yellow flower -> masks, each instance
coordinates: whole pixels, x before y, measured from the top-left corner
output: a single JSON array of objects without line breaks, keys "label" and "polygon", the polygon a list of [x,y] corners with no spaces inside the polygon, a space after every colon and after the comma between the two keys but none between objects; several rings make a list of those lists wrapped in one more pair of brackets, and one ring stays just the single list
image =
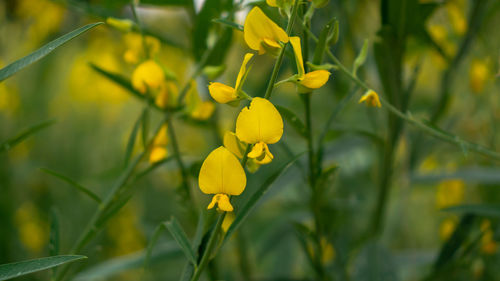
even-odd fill
[{"label": "yellow flower", "polygon": [[244,24],[244,40],[250,48],[257,51],[261,54],[268,52],[275,54],[283,47],[279,42],[287,43],[289,40],[288,36],[285,31],[265,15],[260,8],[254,7],[248,14]]},{"label": "yellow flower", "polygon": [[159,92],[155,99],[155,104],[159,107],[163,109],[165,109],[169,106],[173,106],[175,105],[178,94],[178,88],[174,81],[167,81],[166,82],[161,84],[159,88]]},{"label": "yellow flower", "polygon": [[229,212],[233,211],[233,207],[230,202],[228,195],[239,195],[244,191],[246,184],[246,175],[238,159],[228,150],[222,146],[221,146],[210,153],[204,161],[200,170],[199,177],[199,186],[202,192],[206,194],[215,194],[207,209],[212,209],[217,203],[219,210]]},{"label": "yellow flower", "polygon": [[267,5],[271,6],[272,7],[278,7],[276,0],[266,0]]},{"label": "yellow flower", "polygon": [[290,37],[290,42],[293,48],[295,56],[298,72],[298,83],[301,87],[301,92],[307,92],[313,89],[321,88],[328,80],[330,72],[323,70],[318,70],[306,73],[304,69],[302,53],[300,39],[299,37]]},{"label": "yellow flower", "polygon": [[167,132],[167,125],[163,125],[160,129],[158,133],[154,138],[151,150],[149,157],[149,161],[151,164],[159,162],[165,159],[168,155],[168,151],[166,147],[168,143]]},{"label": "yellow flower", "polygon": [[190,81],[189,89],[186,95],[186,111],[193,119],[200,120],[205,120],[211,117],[215,109],[215,105],[210,101],[202,101],[199,95],[197,88],[197,84],[195,80]]},{"label": "yellow flower", "polygon": [[488,220],[484,220],[481,225],[481,231],[484,232],[482,237],[481,238],[481,251],[486,254],[491,255],[496,253],[498,249],[498,244],[494,239],[494,233],[492,229],[491,228],[491,222]]},{"label": "yellow flower", "polygon": [[234,221],[235,220],[235,216],[234,212],[228,212],[225,217],[223,221],[221,226],[222,230],[226,233],[227,232]]},{"label": "yellow flower", "polygon": [[448,218],[441,223],[439,230],[439,235],[442,241],[443,240],[444,241],[448,239],[456,228],[456,222],[454,219]]},{"label": "yellow flower", "polygon": [[266,99],[257,97],[252,100],[250,107],[244,107],[237,118],[236,125],[236,135],[240,140],[250,144],[254,144],[253,148],[248,154],[248,158],[254,158],[258,164],[266,164],[272,161],[274,157],[269,150],[268,144],[273,144],[279,141],[283,133],[283,121],[278,111],[271,102]]},{"label": "yellow flower", "polygon": [[143,94],[145,94],[149,88],[149,90],[155,90],[161,87],[165,81],[165,77],[162,67],[152,60],[147,60],[139,65],[134,71],[131,78],[132,82],[132,86],[138,91]]},{"label": "yellow flower", "polygon": [[121,31],[126,32],[132,31],[131,30],[134,24],[133,21],[132,21],[128,19],[121,19],[112,17],[108,17],[107,19],[106,17],[106,24],[107,24]]},{"label": "yellow flower", "polygon": [[210,83],[209,87],[209,92],[213,99],[220,103],[226,103],[234,101],[239,99],[239,94],[249,69],[247,69],[247,65],[250,59],[253,57],[253,53],[247,53],[245,55],[236,80],[235,88],[226,85],[218,82]]},{"label": "yellow flower", "polygon": [[381,104],[378,96],[376,92],[372,90],[369,90],[360,98],[359,103],[366,102],[367,107],[368,106],[375,107],[381,107]]},{"label": "yellow flower", "polygon": [[478,60],[473,60],[470,67],[469,76],[470,87],[474,93],[481,93],[488,78],[488,72],[489,72],[487,64],[485,62]]},{"label": "yellow flower", "polygon": [[[246,149],[245,148],[245,144],[239,140],[235,133],[228,131],[224,134],[223,142],[224,146],[238,158],[242,159]],[[256,159],[251,158],[247,160],[246,166],[247,170],[251,173],[255,173],[260,167],[260,164],[256,163]]]},{"label": "yellow flower", "polygon": [[459,204],[463,201],[465,190],[465,183],[461,180],[446,180],[439,184],[436,196],[436,204],[438,208],[444,208]]},{"label": "yellow flower", "polygon": [[125,62],[132,64],[137,64],[144,57],[144,42],[150,57],[155,56],[160,50],[161,45],[159,40],[157,38],[150,36],[145,36],[143,42],[143,38],[141,34],[131,32],[124,35],[124,44],[127,48],[123,56]]}]

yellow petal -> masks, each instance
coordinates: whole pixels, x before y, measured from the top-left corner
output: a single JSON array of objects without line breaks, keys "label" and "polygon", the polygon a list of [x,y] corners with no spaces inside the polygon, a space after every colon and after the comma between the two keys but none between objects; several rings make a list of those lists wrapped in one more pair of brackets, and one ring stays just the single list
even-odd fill
[{"label": "yellow petal", "polygon": [[230,227],[234,221],[235,220],[235,216],[234,212],[228,212],[225,217],[224,219],[221,227],[224,232],[227,232]]},{"label": "yellow petal", "polygon": [[299,78],[302,78],[303,77],[305,72],[303,64],[303,60],[301,46],[300,39],[301,38],[293,36],[295,37],[290,37],[290,42],[293,48],[298,72]]},{"label": "yellow petal", "polygon": [[267,5],[268,5],[272,7],[278,7],[276,1],[277,0],[266,0]]},{"label": "yellow petal", "polygon": [[265,154],[265,150],[264,145],[265,145],[263,142],[259,142],[255,144],[252,149],[248,154],[248,157],[251,158],[259,158]]},{"label": "yellow petal", "polygon": [[148,60],[140,64],[134,71],[131,78],[133,87],[140,92],[144,94],[148,88],[152,90],[158,89],[164,81],[164,74],[163,70],[156,62],[152,60]]},{"label": "yellow petal", "polygon": [[252,101],[249,107],[244,107],[237,118],[236,125],[236,134],[239,139],[247,143],[254,144],[260,142],[271,144],[278,142],[283,134],[283,121],[278,111],[271,102],[263,98],[255,97]]},{"label": "yellow petal", "polygon": [[177,94],[178,96],[178,89],[175,83],[171,81],[168,81],[164,83],[159,87],[159,92],[155,99],[155,104],[159,107],[164,109],[168,107],[169,106],[174,106],[176,102]]},{"label": "yellow petal", "polygon": [[225,194],[216,194],[212,199],[211,203],[208,205],[207,209],[212,209],[215,205],[216,204],[218,205],[218,209],[222,211],[231,212],[234,210],[233,207],[230,202],[229,197]]},{"label": "yellow petal", "polygon": [[236,90],[233,88],[224,84],[217,82],[213,82],[215,83],[210,83],[209,88],[210,95],[211,95],[213,99],[220,103],[227,103],[235,100],[238,98],[236,94]]},{"label": "yellow petal", "polygon": [[168,155],[168,149],[167,151],[166,147],[160,146],[155,146],[151,151],[149,157],[149,162],[153,164],[161,161],[165,159]]},{"label": "yellow petal", "polygon": [[198,180],[199,180],[199,185],[202,192],[208,194],[216,194],[221,193],[231,195],[238,195],[242,193],[246,185],[246,175],[238,159],[227,149],[221,146],[210,153],[204,161],[201,168]]},{"label": "yellow petal", "polygon": [[[260,155],[257,155],[257,153],[251,156],[249,152],[248,157],[250,158],[254,158],[255,163],[262,165],[270,163],[274,158],[269,149],[267,144],[263,143],[259,143],[255,145],[254,148],[260,144],[262,144],[261,147],[262,148],[258,147],[257,150],[260,150],[261,148]],[[256,155],[256,157],[254,157],[252,156]],[[251,153],[253,151],[252,149]]]},{"label": "yellow petal", "polygon": [[312,89],[317,89],[323,86],[328,80],[330,74],[328,71],[324,70],[315,70],[317,71],[307,72],[299,82],[301,85],[307,88]]},{"label": "yellow petal", "polygon": [[241,142],[240,142],[235,133],[228,131],[224,134],[223,142],[224,146],[225,147],[237,157],[241,159],[242,158],[243,158],[244,149]]},{"label": "yellow petal", "polygon": [[281,28],[264,14],[260,8],[254,7],[248,14],[244,24],[244,39],[247,44],[251,49],[259,51],[259,53],[266,51],[262,49],[262,43],[264,39],[266,39],[273,44],[280,42],[288,43],[288,37],[285,31]]},{"label": "yellow petal", "polygon": [[155,137],[153,143],[154,146],[166,146],[168,143],[168,139],[167,135],[168,131],[167,125],[162,125],[162,126]]},{"label": "yellow petal", "polygon": [[369,90],[360,98],[359,103],[366,101],[367,106],[377,107],[381,107],[381,104],[378,96],[376,92],[372,90]]},{"label": "yellow petal", "polygon": [[242,79],[247,71],[246,65],[247,65],[249,61],[253,56],[253,54],[251,53],[247,53],[246,55],[245,53],[244,59],[240,68],[237,78],[235,86],[236,91],[237,91],[241,88],[240,86],[241,81],[242,83]]}]

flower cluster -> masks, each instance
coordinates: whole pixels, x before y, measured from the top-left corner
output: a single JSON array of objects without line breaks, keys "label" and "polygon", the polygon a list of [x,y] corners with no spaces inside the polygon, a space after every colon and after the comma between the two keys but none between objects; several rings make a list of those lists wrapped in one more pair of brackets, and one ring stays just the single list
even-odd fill
[{"label": "flower cluster", "polygon": [[[278,110],[267,98],[253,97],[243,91],[243,86],[251,68],[251,63],[254,53],[245,53],[234,87],[218,82],[211,82],[208,87],[210,94],[214,100],[222,104],[237,106],[243,100],[250,100],[250,105],[242,108],[236,120],[235,132],[226,132],[224,136],[224,145],[212,151],[204,161],[199,174],[199,185],[202,192],[208,194],[215,194],[207,209],[213,208],[217,204],[220,211],[230,212],[234,209],[230,202],[230,195],[239,195],[244,191],[246,183],[246,176],[243,165],[252,173],[262,165],[269,164],[275,158],[268,146],[278,142],[283,134],[283,120]],[[285,31],[265,15],[261,8],[255,7],[248,14],[244,24],[244,39],[249,48],[255,51],[260,55],[265,54],[275,56],[284,51],[286,44],[290,42],[294,52],[298,73],[285,81],[295,83],[299,93],[308,93],[323,86],[328,80],[330,73],[325,70],[318,70],[310,72],[305,72],[300,41],[300,37],[289,37]]]}]

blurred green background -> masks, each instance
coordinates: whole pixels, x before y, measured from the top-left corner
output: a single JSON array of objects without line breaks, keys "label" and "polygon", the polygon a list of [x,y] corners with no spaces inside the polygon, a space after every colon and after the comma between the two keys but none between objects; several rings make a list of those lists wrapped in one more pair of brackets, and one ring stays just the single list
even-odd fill
[{"label": "blurred green background", "polygon": [[[51,213],[57,214],[60,232],[60,253],[68,252],[97,207],[95,203],[70,185],[42,171],[46,168],[67,176],[103,197],[123,171],[126,145],[133,126],[145,105],[126,90],[93,70],[90,63],[130,78],[135,66],[127,57],[141,44],[138,33],[125,33],[108,25],[102,25],[73,40],[40,61],[0,84],[0,141],[6,140],[27,127],[44,120],[56,120],[55,124],[35,134],[11,149],[0,153],[0,264],[49,255]],[[324,262],[331,280],[424,280],[443,245],[463,216],[440,210],[447,207],[464,204],[500,204],[500,163],[427,136],[410,125],[405,126],[395,151],[393,177],[384,229],[379,239],[363,241],[363,234],[371,219],[378,191],[376,182],[380,176],[380,147],[388,130],[386,110],[369,108],[357,103],[360,92],[341,72],[333,70],[329,83],[312,95],[313,133],[319,136],[328,117],[341,100],[354,90],[357,94],[340,113],[327,133],[324,155],[325,167],[338,166],[335,176],[328,180],[328,196],[324,199],[328,212],[328,234],[323,244]],[[500,151],[500,98],[499,94],[500,2],[484,0],[415,1],[430,10],[425,18],[414,12],[416,27],[405,40],[401,79],[405,85],[413,85],[408,110],[416,117],[429,119],[442,90],[444,75],[450,75],[450,101],[438,124],[440,128],[495,151]],[[175,161],[169,161],[134,184],[135,195],[106,225],[83,253],[90,258],[73,266],[78,272],[74,280],[178,280],[186,260],[168,233],[161,234],[149,274],[144,274],[141,262],[126,264],[144,250],[158,224],[175,215],[190,238],[197,227],[176,190],[181,180]],[[293,224],[313,225],[308,207],[309,192],[302,169],[307,160],[302,156],[273,186],[237,233],[222,250],[210,267],[208,278],[214,280],[315,280]],[[244,53],[248,51],[241,32],[210,20],[234,15],[234,21],[242,25],[249,2],[210,1],[150,1],[138,5],[138,14],[144,29],[162,43],[155,59],[178,77],[180,86],[185,84],[207,48],[224,39],[222,53],[212,57],[209,65],[224,65],[226,70],[216,81],[233,84]],[[0,4],[0,68],[58,37],[87,23],[103,21],[108,17],[133,18],[128,1],[84,1],[2,0]],[[368,59],[357,75],[384,96],[380,70],[375,59],[372,45],[380,40],[382,4],[395,1],[331,0],[326,7],[317,10],[312,21],[312,30],[316,35],[328,20],[335,16],[340,24],[340,40],[331,50],[346,65],[351,66],[365,39],[369,40]],[[233,129],[239,109],[218,104],[210,122],[196,122],[182,118],[175,122],[182,155],[192,174],[192,190],[201,211],[210,199],[199,191],[196,178],[199,164],[211,150],[220,145],[224,131]],[[499,230],[497,215],[476,217],[469,237],[471,245],[439,280],[500,280]],[[291,155],[307,150],[305,142],[286,121],[282,142],[272,146],[277,161],[249,177],[248,189],[234,201],[237,209],[273,171]],[[263,94],[274,62],[269,56],[258,56],[248,77],[245,91],[255,96]],[[273,103],[289,108],[302,118],[303,109],[293,86],[283,85],[273,96]],[[210,100],[207,86],[211,79],[203,74],[196,79],[202,100]],[[283,79],[295,73],[294,60],[286,58],[279,78]],[[50,272],[42,272],[19,280],[48,280]],[[258,2],[277,23],[282,23],[278,12]],[[152,128],[161,118],[160,112],[151,111]],[[475,8],[479,14],[472,25],[469,19]],[[470,43],[462,55],[461,47],[467,37]],[[251,278],[242,268],[242,258],[251,273]],[[460,62],[450,64],[460,54]],[[124,266],[117,269],[109,261]],[[142,146],[137,140],[136,151]],[[473,37],[467,31],[475,29]]]}]

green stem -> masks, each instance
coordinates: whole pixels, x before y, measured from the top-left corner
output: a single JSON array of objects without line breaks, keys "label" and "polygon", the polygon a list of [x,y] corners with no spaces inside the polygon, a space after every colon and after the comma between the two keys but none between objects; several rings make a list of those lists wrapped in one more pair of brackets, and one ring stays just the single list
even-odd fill
[{"label": "green stem", "polygon": [[224,212],[219,215],[215,226],[212,232],[208,241],[207,245],[200,262],[198,266],[197,266],[193,275],[191,279],[189,280],[194,281],[198,280],[201,274],[208,263],[210,259],[211,254],[216,244],[216,238],[219,234],[221,229],[222,223],[225,217],[226,213],[227,212]]},{"label": "green stem", "polygon": [[[284,44],[280,51],[272,72],[271,78],[269,81],[264,97],[266,99],[270,99],[274,86],[276,80],[282,63],[285,51],[286,45],[287,44]],[[291,17],[288,23],[286,31],[287,35],[290,35],[295,20],[297,16],[298,4],[299,0],[295,0],[293,8]]]}]

